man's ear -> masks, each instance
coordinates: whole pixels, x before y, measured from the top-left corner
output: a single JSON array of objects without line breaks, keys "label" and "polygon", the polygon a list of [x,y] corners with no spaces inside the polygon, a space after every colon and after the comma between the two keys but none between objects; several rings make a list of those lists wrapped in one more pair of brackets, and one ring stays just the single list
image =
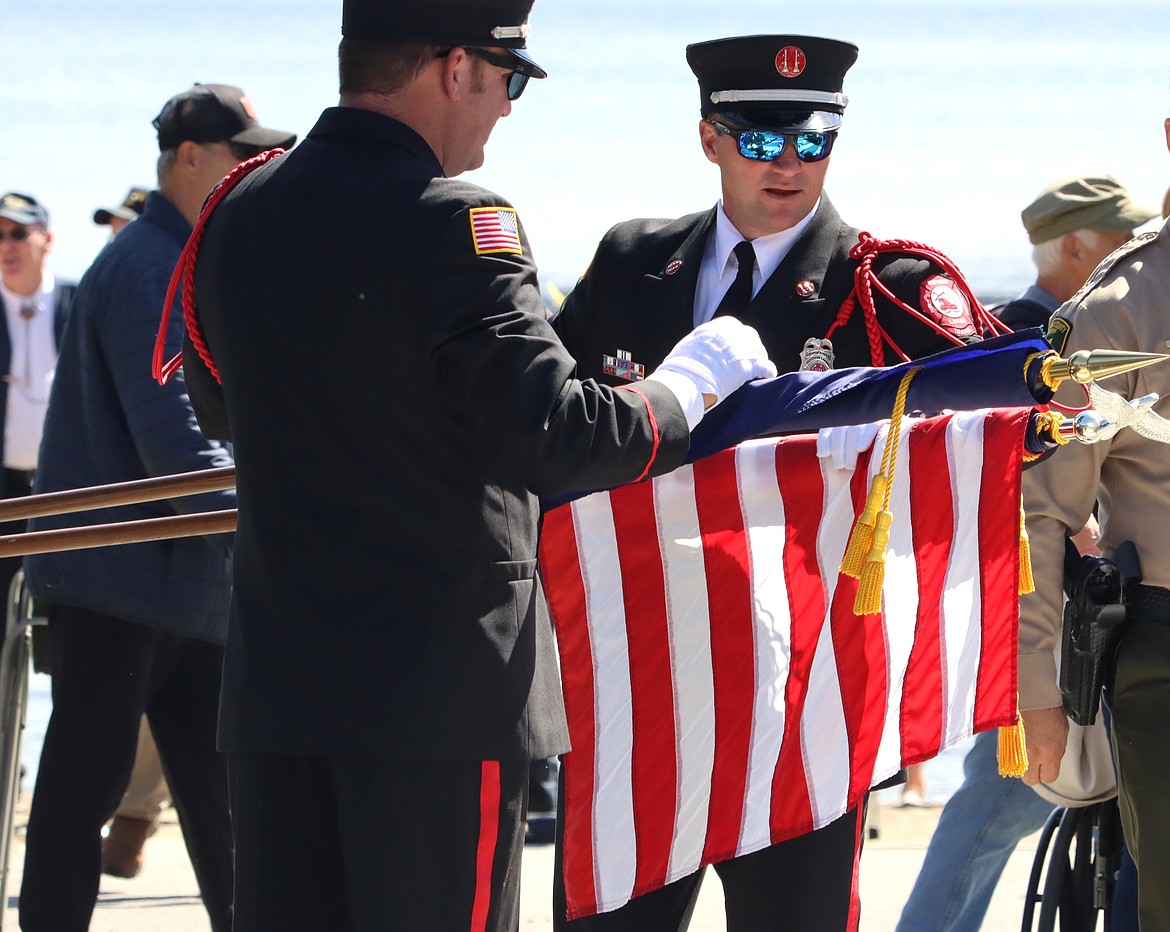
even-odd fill
[{"label": "man's ear", "polygon": [[718,155],[715,147],[715,143],[718,133],[712,124],[706,120],[699,120],[699,128],[700,142],[704,153],[708,160],[714,163],[718,163]]},{"label": "man's ear", "polygon": [[443,60],[442,77],[444,90],[450,99],[458,99],[465,95],[471,86],[473,61],[464,48],[460,47],[454,47]]},{"label": "man's ear", "polygon": [[176,155],[175,164],[187,170],[197,167],[200,161],[202,153],[200,144],[189,140],[185,140],[179,144],[176,150]]},{"label": "man's ear", "polygon": [[1166,135],[1167,147],[1168,151],[1170,151],[1170,118],[1167,118],[1165,122],[1165,131]]}]

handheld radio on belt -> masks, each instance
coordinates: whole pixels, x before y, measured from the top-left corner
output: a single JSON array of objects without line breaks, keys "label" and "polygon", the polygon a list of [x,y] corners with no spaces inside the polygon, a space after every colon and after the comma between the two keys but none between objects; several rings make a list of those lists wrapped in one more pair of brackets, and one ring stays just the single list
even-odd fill
[{"label": "handheld radio on belt", "polygon": [[1101,693],[1121,624],[1125,620],[1132,589],[1142,582],[1141,567],[1136,548],[1132,541],[1124,541],[1117,548],[1113,559],[1079,554],[1070,539],[1065,541],[1064,586],[1068,598],[1064,610],[1059,682],[1065,711],[1072,720],[1082,726],[1095,723]]}]

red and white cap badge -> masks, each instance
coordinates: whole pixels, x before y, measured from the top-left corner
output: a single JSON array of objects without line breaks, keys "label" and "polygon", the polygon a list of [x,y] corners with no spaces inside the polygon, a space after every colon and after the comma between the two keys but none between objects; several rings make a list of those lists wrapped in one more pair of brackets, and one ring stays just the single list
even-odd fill
[{"label": "red and white cap badge", "polygon": [[775,66],[778,73],[787,78],[794,78],[798,76],[804,71],[807,64],[807,59],[803,50],[796,46],[786,46],[777,53],[775,60]]}]

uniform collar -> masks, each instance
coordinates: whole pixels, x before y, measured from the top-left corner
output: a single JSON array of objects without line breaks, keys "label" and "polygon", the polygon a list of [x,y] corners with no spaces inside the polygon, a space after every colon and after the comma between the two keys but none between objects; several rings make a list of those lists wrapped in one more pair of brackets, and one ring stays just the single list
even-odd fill
[{"label": "uniform collar", "polygon": [[[751,240],[762,282],[766,282],[788,254],[793,246],[811,222],[821,202],[819,197],[812,211],[791,228]],[[721,200],[716,207],[716,221],[713,256],[721,279],[729,275],[734,276],[738,263],[733,257],[733,249],[744,238],[727,216]]]},{"label": "uniform collar", "polygon": [[444,174],[440,161],[425,140],[408,125],[391,117],[368,110],[351,107],[332,107],[323,111],[317,122],[308,134],[308,138],[344,137],[404,148],[429,165],[438,177]]}]

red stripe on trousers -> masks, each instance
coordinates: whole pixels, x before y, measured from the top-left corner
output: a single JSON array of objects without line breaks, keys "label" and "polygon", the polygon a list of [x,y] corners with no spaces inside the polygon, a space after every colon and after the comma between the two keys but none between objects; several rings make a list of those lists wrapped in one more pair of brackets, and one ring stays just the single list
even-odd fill
[{"label": "red stripe on trousers", "polygon": [[694,466],[696,500],[706,573],[714,695],[715,741],[708,816],[703,862],[710,863],[734,856],[740,838],[754,715],[756,662],[750,568],[740,502],[734,450],[698,461]]},{"label": "red stripe on trousers", "polygon": [[486,929],[491,906],[492,870],[499,830],[501,790],[500,781],[500,766],[498,761],[483,761],[481,772],[480,813],[480,829],[477,849],[475,893],[470,926],[471,932],[482,932]]},{"label": "red stripe on trousers", "polygon": [[854,810],[856,819],[852,877],[848,918],[845,932],[855,932],[859,929],[860,913],[860,894],[859,873],[860,859],[862,847],[866,805],[862,802]]},{"label": "red stripe on trousers", "polygon": [[557,637],[561,663],[562,686],[572,750],[563,757],[565,801],[565,826],[563,872],[568,916],[572,918],[586,910],[592,912],[597,896],[593,864],[593,806],[596,741],[594,665],[586,617],[586,599],[575,535],[572,506],[565,505],[546,514],[543,519],[540,548],[541,573]]},{"label": "red stripe on trousers", "polygon": [[982,644],[974,709],[974,727],[976,731],[1014,722],[1016,711],[1020,501],[1023,440],[1030,408],[991,411],[984,421],[984,452],[978,527],[981,560]]},{"label": "red stripe on trousers", "polygon": [[633,894],[638,895],[663,885],[669,864],[677,805],[677,767],[673,685],[663,563],[658,541],[653,482],[623,487],[611,494],[625,611],[632,708],[632,799],[636,836],[636,869]]},{"label": "red stripe on trousers", "polygon": [[810,670],[823,623],[826,608],[817,550],[817,532],[822,518],[824,491],[819,469],[810,469],[808,464],[815,461],[815,438],[800,438],[777,443],[776,459],[777,479],[785,511],[785,548],[782,557],[791,617],[791,655],[786,686],[784,734],[772,782],[771,819],[771,840],[775,843],[812,830],[812,812],[801,745],[800,721],[808,691]]}]

